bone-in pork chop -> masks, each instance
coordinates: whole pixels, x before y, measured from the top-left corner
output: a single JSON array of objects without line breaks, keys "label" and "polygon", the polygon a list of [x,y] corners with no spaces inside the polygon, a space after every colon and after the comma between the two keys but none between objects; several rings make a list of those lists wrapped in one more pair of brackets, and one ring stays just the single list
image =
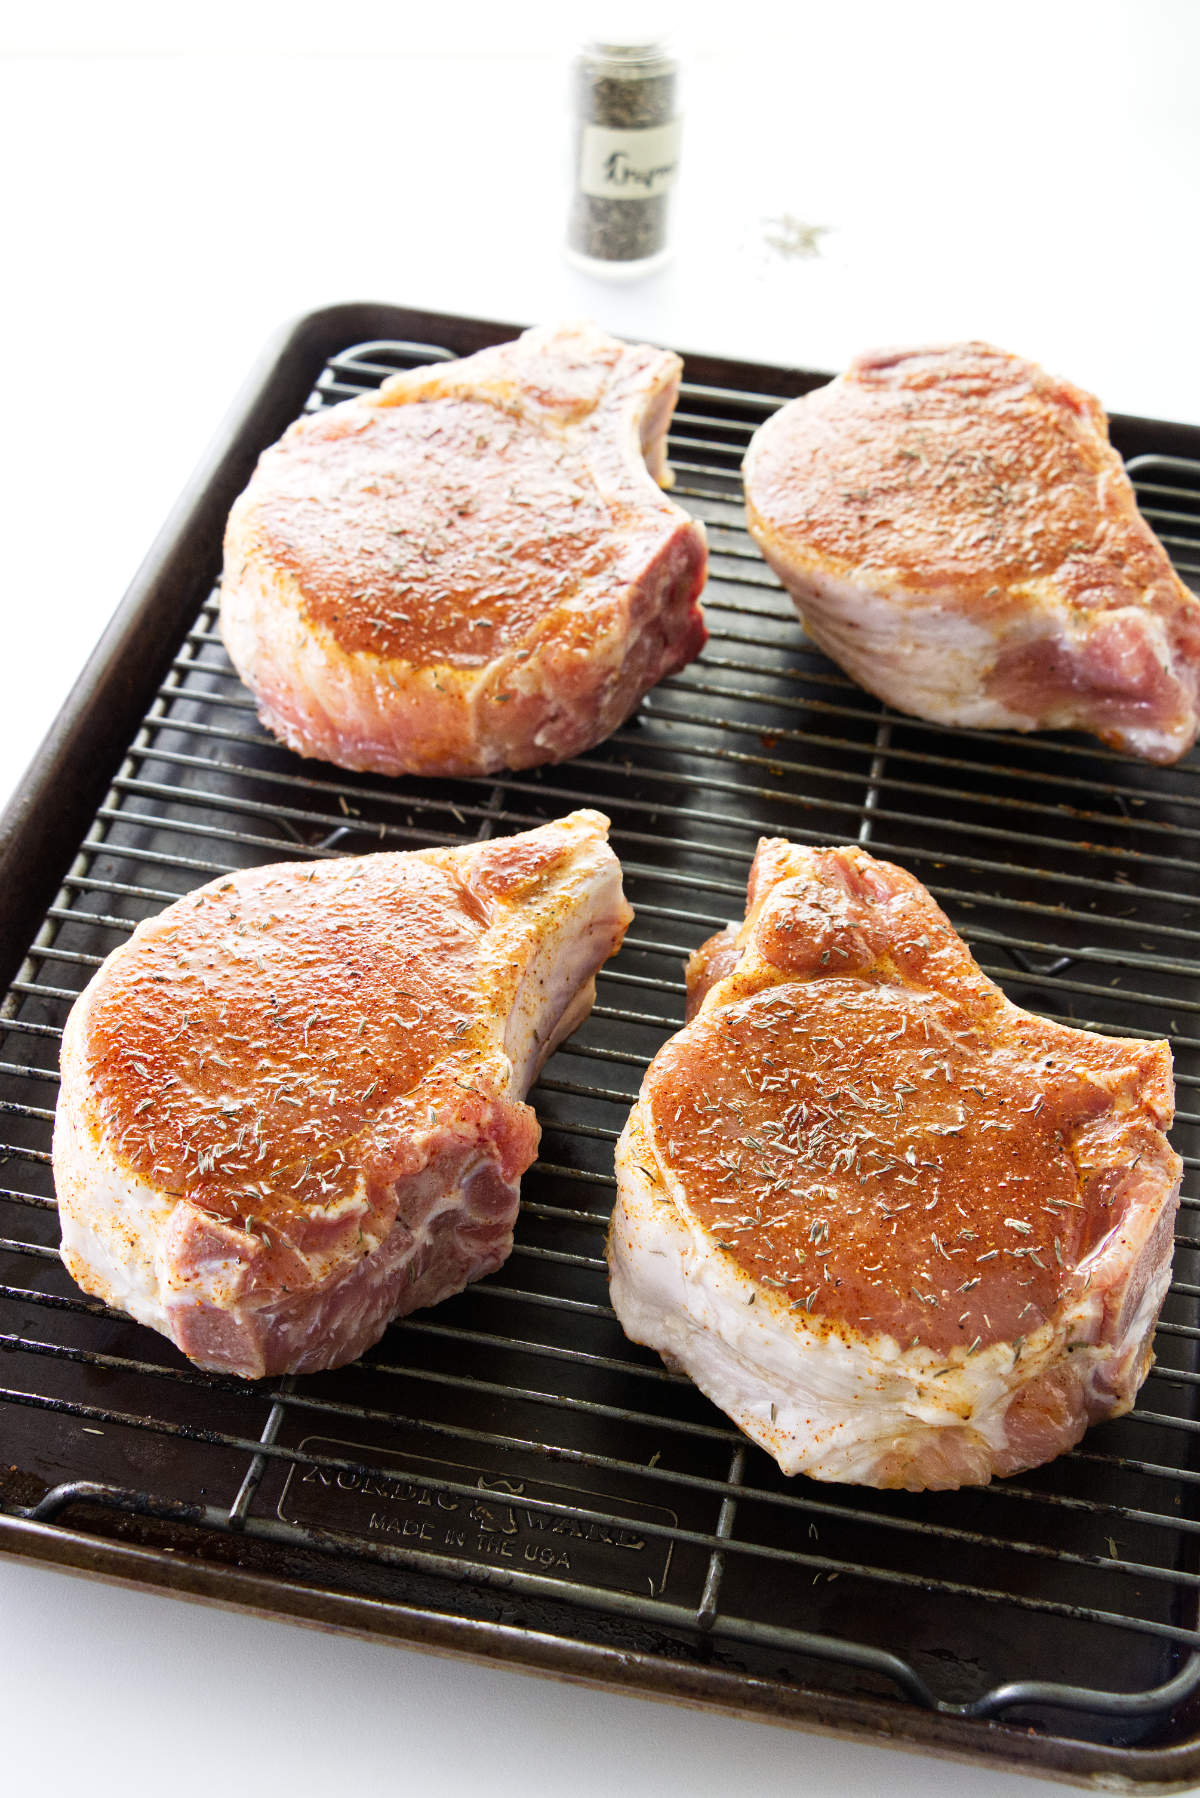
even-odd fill
[{"label": "bone-in pork chop", "polygon": [[73,1008],[65,1033],[53,1155],[66,1267],[83,1289],[169,1336],[200,1367],[250,1377],[339,1366],[377,1339],[392,1317],[434,1303],[501,1265],[510,1250],[521,1175],[534,1159],[540,1130],[522,1096],[546,1057],[589,1013],[597,969],[619,945],[631,916],[601,815],[584,810],[526,834],[465,847],[261,867],[212,882],[145,923],[106,961]]},{"label": "bone-in pork chop", "polygon": [[298,753],[384,774],[469,775],[563,760],[608,737],[654,684],[696,657],[707,637],[698,599],[706,573],[705,529],[660,490],[670,481],[664,449],[683,364],[670,352],[622,343],[587,325],[539,329],[465,359],[392,376],[377,391],[299,420],[264,457],[229,516],[220,624],[231,659],[255,696],[263,722]]},{"label": "bone-in pork chop", "polygon": [[902,711],[948,725],[1091,731],[1115,747],[1155,761],[1174,761],[1191,746],[1200,723],[1200,603],[1175,573],[1162,546],[1140,513],[1120,459],[1109,443],[1106,416],[1095,398],[1024,360],[981,343],[863,356],[836,381],[781,408],[754,436],[744,463],[749,528],[790,593],[812,638],[860,684]]},{"label": "bone-in pork chop", "polygon": [[1181,1163],[1164,1136],[1173,1116],[1171,1061],[1166,1043],[1116,1040],[1046,1022],[1015,1007],[981,971],[927,892],[910,875],[857,849],[811,850],[764,840],[753,865],[746,922],[710,942],[688,964],[694,1016],[654,1059],[618,1149],[618,1196],[609,1243],[613,1305],[627,1333],[685,1372],[790,1474],[914,1489],[972,1484],[1044,1462],[1077,1442],[1089,1423],[1127,1411],[1152,1361],[1151,1337],[1169,1279]]}]

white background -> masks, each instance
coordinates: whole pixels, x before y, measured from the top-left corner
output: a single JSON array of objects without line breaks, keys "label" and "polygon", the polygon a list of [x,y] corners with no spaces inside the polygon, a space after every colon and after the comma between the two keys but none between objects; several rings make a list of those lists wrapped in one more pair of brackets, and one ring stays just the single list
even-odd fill
[{"label": "white background", "polygon": [[[0,801],[10,791],[265,339],[288,319],[322,305],[361,298],[523,322],[575,315],[680,348],[833,370],[865,346],[973,335],[1028,354],[1098,393],[1108,408],[1200,423],[1196,322],[1200,242],[1200,4],[1185,0],[1017,0],[1005,5],[874,4],[690,5],[673,16],[687,57],[684,153],[671,267],[641,284],[597,283],[564,264],[567,45],[586,19],[570,6],[231,4],[185,8],[59,2],[0,28],[0,178],[3,182],[4,546],[0,651]],[[262,1622],[0,1561],[0,1734],[4,1791],[213,1793],[359,1791],[653,1793],[923,1794],[940,1777],[968,1798],[1046,1790],[1042,1783],[680,1710]],[[769,221],[784,214],[827,230],[818,259],[787,259],[766,243]]]}]

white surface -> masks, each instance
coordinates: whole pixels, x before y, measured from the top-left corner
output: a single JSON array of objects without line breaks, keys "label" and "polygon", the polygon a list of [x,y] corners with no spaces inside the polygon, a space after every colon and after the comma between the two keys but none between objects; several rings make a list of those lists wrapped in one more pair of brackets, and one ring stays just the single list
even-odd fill
[{"label": "white surface", "polygon": [[[409,8],[342,1],[335,7],[213,4],[185,9],[59,3],[3,27],[0,108],[5,203],[3,491],[6,497],[0,798],[11,790],[264,340],[287,318],[337,300],[372,299],[526,322],[570,314],[682,348],[833,369],[870,344],[975,334],[1031,355],[1097,392],[1109,408],[1200,422],[1195,204],[1200,156],[1200,7],[1187,0],[1017,0],[991,8],[946,4],[792,6],[692,5],[680,16],[690,59],[673,264],[641,285],[607,285],[571,270],[560,254],[566,191],[563,39],[571,8]],[[575,1794],[764,1791],[916,1794],[943,1776],[969,1797],[1044,1789],[1042,1783],[932,1763],[261,1623],[0,1562],[0,1725],[7,1789],[137,1791],[168,1779],[179,1794],[228,1790],[351,1788],[520,1793],[570,1784]],[[765,243],[766,221],[785,213],[828,229],[818,260],[785,259]]]},{"label": "white surface", "polygon": [[958,1798],[1046,1798],[1044,1781],[934,1763],[912,1756],[403,1650],[119,1589],[1,1560],[5,1664],[0,1706],[5,1792],[107,1798],[169,1793],[171,1798],[307,1798],[316,1794],[377,1798],[402,1791],[424,1798],[649,1798],[748,1798],[752,1795],[928,1798],[931,1777],[945,1781]]}]

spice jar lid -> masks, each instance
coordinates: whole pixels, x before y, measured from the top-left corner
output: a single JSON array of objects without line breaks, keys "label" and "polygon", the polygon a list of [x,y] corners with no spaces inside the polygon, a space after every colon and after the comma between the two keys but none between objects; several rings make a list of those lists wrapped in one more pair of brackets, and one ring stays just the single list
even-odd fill
[{"label": "spice jar lid", "polygon": [[592,61],[609,65],[614,75],[625,78],[636,78],[643,73],[658,72],[664,63],[673,61],[675,54],[671,9],[661,4],[631,3],[627,0],[597,0],[577,24],[583,27],[577,40],[581,55]]},{"label": "spice jar lid", "polygon": [[672,45],[665,36],[649,36],[636,40],[623,36],[619,39],[608,37],[587,39],[581,45],[581,54],[593,61],[610,65],[613,71],[625,77],[635,77],[641,73],[660,70],[664,62],[673,61]]}]

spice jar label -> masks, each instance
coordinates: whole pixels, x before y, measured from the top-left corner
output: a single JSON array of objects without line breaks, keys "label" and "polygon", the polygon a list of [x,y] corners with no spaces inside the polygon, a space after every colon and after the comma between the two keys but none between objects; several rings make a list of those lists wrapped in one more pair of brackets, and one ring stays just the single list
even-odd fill
[{"label": "spice jar label", "polygon": [[582,129],[579,188],[587,197],[644,199],[664,194],[672,184],[678,168],[681,123],[677,118],[661,125],[634,129],[616,129],[589,123]]}]

